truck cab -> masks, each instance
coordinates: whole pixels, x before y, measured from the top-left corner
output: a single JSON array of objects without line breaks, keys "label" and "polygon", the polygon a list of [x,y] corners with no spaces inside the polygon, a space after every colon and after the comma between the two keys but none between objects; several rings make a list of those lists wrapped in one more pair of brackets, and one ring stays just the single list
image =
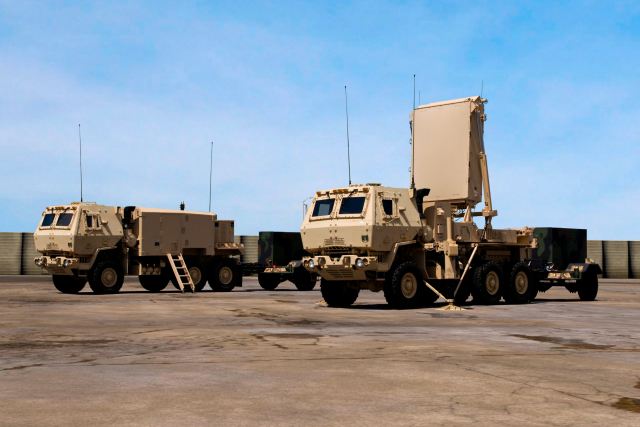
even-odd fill
[{"label": "truck cab", "polygon": [[413,190],[399,188],[385,187],[378,184],[364,184],[316,192],[310,208],[306,213],[301,229],[304,249],[314,256],[304,258],[303,264],[307,269],[318,274],[326,281],[358,281],[359,286],[376,291],[381,290],[384,276],[400,247],[424,240],[431,230],[423,225],[413,197]]},{"label": "truck cab", "polygon": [[120,208],[85,202],[75,202],[68,205],[51,206],[46,208],[34,233],[35,249],[43,255],[35,259],[35,263],[52,274],[72,276],[82,271],[87,271],[91,266],[95,257],[101,250],[114,249],[123,237]]}]

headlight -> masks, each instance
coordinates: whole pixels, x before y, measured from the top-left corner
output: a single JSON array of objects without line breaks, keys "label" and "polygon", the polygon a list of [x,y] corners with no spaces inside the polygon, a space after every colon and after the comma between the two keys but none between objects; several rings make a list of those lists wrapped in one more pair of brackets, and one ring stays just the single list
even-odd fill
[{"label": "headlight", "polygon": [[65,268],[69,266],[70,262],[69,260],[65,259],[63,262],[63,267]]},{"label": "headlight", "polygon": [[356,268],[362,269],[365,265],[365,263],[363,259],[359,258],[357,258],[355,264]]},{"label": "headlight", "polygon": [[310,259],[308,262],[308,266],[310,269],[314,269],[315,267],[315,263],[313,259]]}]

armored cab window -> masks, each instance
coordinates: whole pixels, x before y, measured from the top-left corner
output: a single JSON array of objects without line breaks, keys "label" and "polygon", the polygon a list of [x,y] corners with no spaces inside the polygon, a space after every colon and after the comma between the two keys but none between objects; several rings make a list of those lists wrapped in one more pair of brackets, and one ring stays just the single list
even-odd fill
[{"label": "armored cab window", "polygon": [[315,203],[312,215],[314,217],[322,216],[326,216],[330,215],[333,210],[335,199],[322,199],[324,200],[319,200]]},{"label": "armored cab window", "polygon": [[94,225],[93,216],[88,214],[86,216],[86,227],[89,228],[93,228]]},{"label": "armored cab window", "polygon": [[69,226],[71,222],[73,217],[73,213],[61,213],[58,217],[58,219],[56,223],[56,227],[67,227]]},{"label": "armored cab window", "polygon": [[382,202],[382,204],[385,215],[393,215],[393,200],[389,199],[383,199]]},{"label": "armored cab window", "polygon": [[44,215],[41,225],[41,227],[50,227],[54,220],[55,214],[53,213],[48,213]]},{"label": "armored cab window", "polygon": [[340,215],[361,214],[363,210],[365,201],[365,197],[347,197],[342,200],[339,212]]}]

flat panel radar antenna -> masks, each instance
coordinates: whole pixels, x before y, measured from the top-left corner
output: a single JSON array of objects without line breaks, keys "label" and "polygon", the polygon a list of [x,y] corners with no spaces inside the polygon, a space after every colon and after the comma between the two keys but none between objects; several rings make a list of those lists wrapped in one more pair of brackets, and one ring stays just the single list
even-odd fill
[{"label": "flat panel radar antenna", "polygon": [[344,87],[345,99],[345,104],[346,126],[347,147],[348,161],[348,180],[350,186],[352,182],[351,179],[350,154],[350,148],[349,127],[348,104],[347,88],[346,84]]}]

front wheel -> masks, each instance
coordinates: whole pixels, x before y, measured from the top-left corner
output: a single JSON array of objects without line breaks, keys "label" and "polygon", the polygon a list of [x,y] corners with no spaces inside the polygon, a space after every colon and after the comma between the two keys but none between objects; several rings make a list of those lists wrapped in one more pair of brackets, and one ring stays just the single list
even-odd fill
[{"label": "front wheel", "polygon": [[86,283],[87,279],[71,275],[53,275],[52,280],[54,285],[56,289],[62,293],[69,294],[76,294],[80,292],[84,287]]},{"label": "front wheel", "polygon": [[400,264],[391,271],[385,282],[383,290],[386,301],[391,307],[400,309],[405,308],[417,307],[426,300],[434,299],[425,296],[426,291],[434,293],[425,287],[421,272],[414,263],[409,261]]},{"label": "front wheel", "polygon": [[339,281],[328,281],[322,278],[320,287],[322,296],[329,307],[349,307],[357,300],[360,289],[351,285],[349,282]]},{"label": "front wheel", "polygon": [[89,284],[94,293],[99,294],[113,294],[119,292],[123,285],[124,279],[124,273],[122,267],[118,262],[112,260],[98,261],[89,273]]},{"label": "front wheel", "polygon": [[212,273],[209,279],[209,283],[213,291],[228,292],[232,290],[241,280],[241,272],[237,265],[230,259],[222,259],[214,264]]}]

